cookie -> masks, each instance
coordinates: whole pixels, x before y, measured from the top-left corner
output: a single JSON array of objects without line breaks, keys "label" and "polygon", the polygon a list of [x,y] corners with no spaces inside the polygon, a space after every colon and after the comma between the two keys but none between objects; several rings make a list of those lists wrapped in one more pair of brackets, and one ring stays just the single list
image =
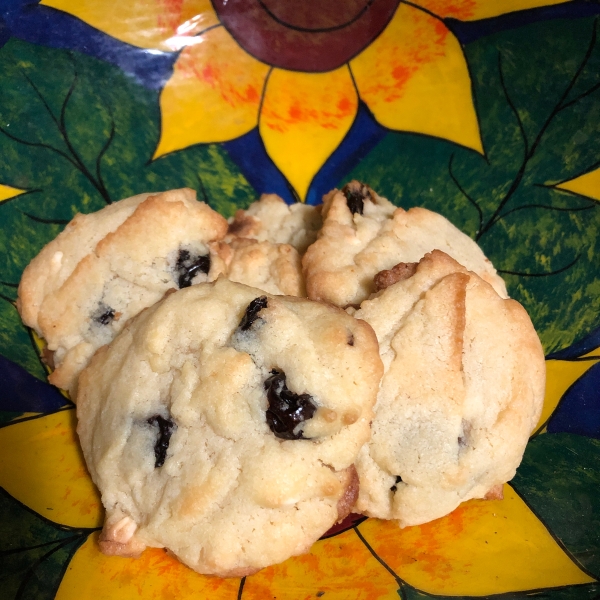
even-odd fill
[{"label": "cookie", "polygon": [[110,345],[100,349],[80,377],[77,407],[78,431],[89,471],[100,490],[107,517],[100,543],[104,553],[136,556],[146,547],[164,547],[197,572],[222,576],[242,576],[307,551],[316,540],[349,511],[357,495],[353,464],[368,435],[382,368],[376,339],[371,327],[336,308],[298,298],[276,296],[221,278],[215,282],[196,285],[173,293],[132,320]]},{"label": "cookie", "polygon": [[218,267],[221,273],[232,281],[258,288],[272,294],[305,297],[306,295],[300,255],[294,247],[288,244],[277,244],[266,241],[244,238],[234,238],[229,242],[216,242],[211,245],[211,253],[214,258],[221,261]]},{"label": "cookie", "polygon": [[406,211],[378,195],[366,185],[353,181],[340,190],[334,190],[324,197],[323,214],[323,226],[318,235],[317,241],[310,246],[303,258],[303,268],[309,298],[332,303],[338,306],[358,305],[375,291],[373,279],[376,274],[397,264],[417,262],[427,253],[435,249],[442,250],[492,285],[500,296],[507,298],[506,285],[474,241],[455,227],[443,216],[423,208],[412,208]]},{"label": "cookie", "polygon": [[218,274],[211,266],[208,244],[225,236],[227,221],[204,203],[197,201],[194,190],[182,189],[156,194],[143,194],[113,204],[95,213],[76,216],[59,236],[47,245],[25,270],[19,286],[17,306],[24,322],[46,340],[49,352],[53,352],[54,371],[49,378],[54,385],[74,392],[78,373],[87,363],[97,348],[109,342],[123,327],[127,320],[158,300],[169,290],[216,278]]},{"label": "cookie", "polygon": [[403,275],[394,283],[363,303],[355,316],[371,324],[378,338],[384,369],[370,440],[361,451],[357,464],[360,488],[356,509],[370,516],[396,520],[400,526],[421,524],[450,513],[462,502],[472,498],[497,497],[502,484],[513,477],[522,457],[529,436],[539,419],[544,396],[545,364],[542,347],[526,312],[516,301],[500,297],[490,285],[445,254],[436,250],[426,255],[418,264],[397,269]]},{"label": "cookie", "polygon": [[276,244],[287,244],[292,246],[302,255],[310,244],[316,240],[317,234],[322,225],[321,208],[300,203],[288,205],[278,196],[274,194],[263,194],[259,201],[255,202],[246,210],[238,210],[229,223],[229,236],[255,239],[259,241],[266,241]]}]

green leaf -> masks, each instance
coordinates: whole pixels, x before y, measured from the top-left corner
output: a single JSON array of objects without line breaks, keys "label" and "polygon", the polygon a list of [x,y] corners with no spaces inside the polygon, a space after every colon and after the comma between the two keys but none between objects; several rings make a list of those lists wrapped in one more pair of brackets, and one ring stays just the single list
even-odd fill
[{"label": "green leaf", "polygon": [[108,203],[139,193],[187,186],[197,190],[198,195],[226,217],[232,215],[236,208],[247,206],[257,195],[224,150],[217,145],[195,146],[150,162],[159,138],[160,116],[158,92],[140,86],[114,66],[75,52],[37,46],[12,38],[0,51],[2,82],[0,89],[0,183],[29,192],[0,203],[2,230],[0,238],[0,280],[11,285],[0,287],[3,298],[0,316],[0,352],[41,377],[45,376],[15,311],[5,300],[15,300],[17,284],[24,268],[46,243],[53,239],[76,213],[99,210]]},{"label": "green leaf", "polygon": [[600,152],[600,84],[596,76],[600,69],[600,28],[594,18],[543,22],[496,34],[468,45],[464,50],[473,80],[474,94],[486,156],[429,137],[390,132],[352,173],[404,208],[419,205],[438,211],[479,242],[486,254],[506,278],[510,295],[522,303],[531,315],[547,353],[563,348],[597,327],[600,308],[600,280],[598,276],[598,231],[600,227],[600,203],[553,188],[555,184],[574,177],[597,165]]},{"label": "green leaf", "polygon": [[[226,152],[216,145],[207,146],[196,146],[159,158],[148,166],[146,177],[162,189],[168,189],[185,186],[196,189],[200,200],[204,200],[215,210],[227,218],[233,215],[238,208],[247,208],[250,203],[257,199],[256,193],[229,157]],[[203,165],[200,170],[197,165]]]},{"label": "green leaf", "polygon": [[579,564],[595,577],[600,578],[600,497],[598,493],[600,478],[600,440],[562,433],[540,435],[529,442],[522,462],[511,484],[536,514],[562,543]]},{"label": "green leaf", "polygon": [[16,309],[12,303],[5,297],[0,298],[0,353],[26,368],[32,374],[41,379],[45,379],[46,373],[40,361],[40,358],[30,338],[28,331],[23,325]]},{"label": "green leaf", "polygon": [[86,529],[74,529],[52,523],[26,508],[0,488],[0,588],[0,598],[19,600],[50,600],[54,598],[64,572],[73,554],[87,538],[91,531]]}]

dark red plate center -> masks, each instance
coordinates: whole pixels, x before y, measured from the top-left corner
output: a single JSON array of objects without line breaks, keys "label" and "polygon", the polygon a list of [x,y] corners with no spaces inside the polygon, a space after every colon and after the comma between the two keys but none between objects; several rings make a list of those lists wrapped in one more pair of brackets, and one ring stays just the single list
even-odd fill
[{"label": "dark red plate center", "polygon": [[375,39],[391,19],[400,1],[398,0],[214,0],[213,5],[222,23],[243,49],[261,61],[280,68],[308,72],[325,72],[339,67],[355,56]]}]

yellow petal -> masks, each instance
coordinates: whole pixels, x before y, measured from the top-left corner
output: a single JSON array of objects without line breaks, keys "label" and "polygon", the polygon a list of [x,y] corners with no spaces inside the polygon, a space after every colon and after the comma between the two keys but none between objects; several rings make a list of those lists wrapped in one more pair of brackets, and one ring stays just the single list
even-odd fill
[{"label": "yellow petal", "polygon": [[8,186],[0,184],[0,203],[4,201],[9,200],[23,194],[27,190],[22,190]]},{"label": "yellow petal", "polygon": [[471,93],[471,82],[466,62],[459,42],[441,21],[420,10],[402,3],[390,23],[379,37],[356,58],[350,64],[360,95],[381,124],[391,129],[419,133],[446,139],[483,153],[478,122]]},{"label": "yellow petal", "polygon": [[[551,359],[546,361],[546,391],[543,409],[540,419],[534,431],[536,433],[544,429],[546,423],[556,408],[560,400],[569,387],[589,369],[599,361],[597,360],[576,361],[560,360],[555,360]],[[600,353],[600,349],[597,349],[583,356],[597,355]]]},{"label": "yellow petal", "polygon": [[499,594],[504,592],[570,585],[594,581],[573,563],[543,525],[509,485],[504,485],[504,500],[496,501],[473,500],[462,505],[448,516],[424,525],[400,529],[393,523],[370,519],[360,525],[359,530],[376,553],[402,579],[418,589],[433,594],[466,596]]},{"label": "yellow petal", "polygon": [[444,18],[449,17],[464,20],[474,20],[492,17],[511,12],[527,9],[564,3],[569,0],[413,0],[413,3],[422,7],[440,17]]},{"label": "yellow petal", "polygon": [[324,592],[324,598],[331,600],[378,599],[398,600],[398,586],[394,580],[368,550],[352,529],[339,535],[315,543],[308,554],[292,558],[279,565],[267,568],[254,575],[247,578],[243,591],[243,600],[262,600],[273,597],[278,599],[315,598],[319,592]]},{"label": "yellow petal", "polygon": [[75,410],[65,410],[46,416],[18,422],[0,429],[0,447],[4,449],[0,456],[0,485],[12,496],[39,514],[54,522],[75,527],[98,527],[102,521],[102,509],[98,493],[87,472],[75,430]]},{"label": "yellow petal", "polygon": [[72,559],[56,594],[56,600],[77,600],[88,598],[118,600],[149,599],[156,600],[202,598],[220,599],[225,598],[232,600],[236,598],[240,583],[240,579],[224,579],[199,575],[168,555],[163,549],[146,549],[139,560],[104,555],[98,550],[97,533],[88,538]]},{"label": "yellow petal", "polygon": [[353,123],[358,107],[358,99],[348,67],[344,66],[328,73],[302,73],[274,69],[270,74],[265,90],[259,125],[259,130],[268,154],[296,191],[301,199],[305,199],[310,183],[323,164],[341,142]]},{"label": "yellow petal", "polygon": [[572,192],[595,200],[600,201],[600,169],[597,169],[571,180],[558,184],[556,188]]},{"label": "yellow petal", "polygon": [[40,4],[55,8],[71,14],[100,30],[120,40],[139,47],[172,51],[194,41],[193,36],[218,23],[218,19],[209,0],[182,0],[175,2],[167,0],[43,0]]},{"label": "yellow petal", "polygon": [[245,134],[256,126],[262,90],[269,67],[257,61],[239,47],[223,27],[218,27],[197,38],[200,42],[183,50],[175,65],[173,75],[166,84],[160,96],[161,120],[161,137],[154,158],[194,144],[227,141]]}]

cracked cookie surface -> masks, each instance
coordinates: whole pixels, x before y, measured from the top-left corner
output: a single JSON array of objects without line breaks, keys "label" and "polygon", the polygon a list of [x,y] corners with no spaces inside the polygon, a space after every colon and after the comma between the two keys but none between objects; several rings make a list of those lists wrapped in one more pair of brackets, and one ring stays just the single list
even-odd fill
[{"label": "cracked cookie surface", "polygon": [[323,222],[317,241],[310,246],[303,257],[303,269],[309,298],[329,302],[342,307],[359,304],[376,290],[372,279],[380,271],[391,268],[398,263],[417,262],[427,253],[435,249],[443,251],[491,284],[501,297],[507,297],[505,284],[476,243],[441,215],[423,208],[412,208],[407,211],[397,207],[364,184],[353,180],[341,190],[334,190],[325,196],[322,212]]},{"label": "cracked cookie surface", "polygon": [[99,487],[107,514],[100,545],[105,553],[136,556],[147,546],[167,548],[188,566],[200,572],[222,576],[242,576],[305,551],[351,508],[356,496],[357,481],[353,465],[360,448],[369,437],[373,408],[382,371],[377,342],[371,327],[336,308],[298,298],[272,295],[219,277],[216,282],[197,285],[175,292],[131,321],[110,345],[99,350],[81,375],[77,407],[80,440],[92,478]]},{"label": "cracked cookie surface", "polygon": [[221,241],[210,244],[211,254],[215,261],[215,267],[229,279],[236,282],[261,289],[271,294],[307,297],[302,273],[301,258],[297,250],[292,245],[281,243],[275,243],[248,238],[230,238],[228,242]]},{"label": "cracked cookie surface", "polygon": [[224,236],[227,228],[226,220],[203,202],[198,202],[194,191],[188,188],[155,194],[143,194],[114,203],[95,213],[77,215],[57,238],[44,247],[24,271],[19,288],[17,305],[23,321],[45,339],[53,358],[55,369],[48,379],[57,386],[75,392],[77,375],[87,363],[97,348],[109,342],[123,327],[127,320],[157,301],[169,290],[216,278],[219,272],[211,263],[209,243]]},{"label": "cracked cookie surface", "polygon": [[306,297],[306,292],[302,270],[301,257],[309,245],[315,241],[317,233],[322,224],[320,207],[309,206],[299,203],[288,205],[276,194],[263,194],[259,200],[253,203],[245,210],[240,209],[229,221],[228,233],[223,241],[213,244],[212,248],[221,262],[221,271],[231,280],[262,289],[270,293]]},{"label": "cracked cookie surface", "polygon": [[237,237],[255,239],[259,241],[265,241],[275,244],[289,244],[301,255],[306,251],[307,247],[315,241],[319,230],[322,224],[321,213],[321,208],[300,203],[288,205],[277,194],[263,194],[259,200],[253,203],[245,210],[239,209],[230,221],[228,237]]},{"label": "cracked cookie surface", "polygon": [[432,251],[416,265],[397,269],[399,279],[363,303],[354,316],[370,323],[376,332],[384,365],[384,372],[376,406],[371,439],[361,451],[357,464],[361,488],[356,509],[370,516],[395,520],[402,526],[421,524],[448,514],[466,499],[496,496],[502,484],[513,477],[522,457],[529,436],[538,421],[543,403],[545,382],[545,362],[541,344],[526,312],[516,301],[502,298],[483,280],[440,251]]}]

